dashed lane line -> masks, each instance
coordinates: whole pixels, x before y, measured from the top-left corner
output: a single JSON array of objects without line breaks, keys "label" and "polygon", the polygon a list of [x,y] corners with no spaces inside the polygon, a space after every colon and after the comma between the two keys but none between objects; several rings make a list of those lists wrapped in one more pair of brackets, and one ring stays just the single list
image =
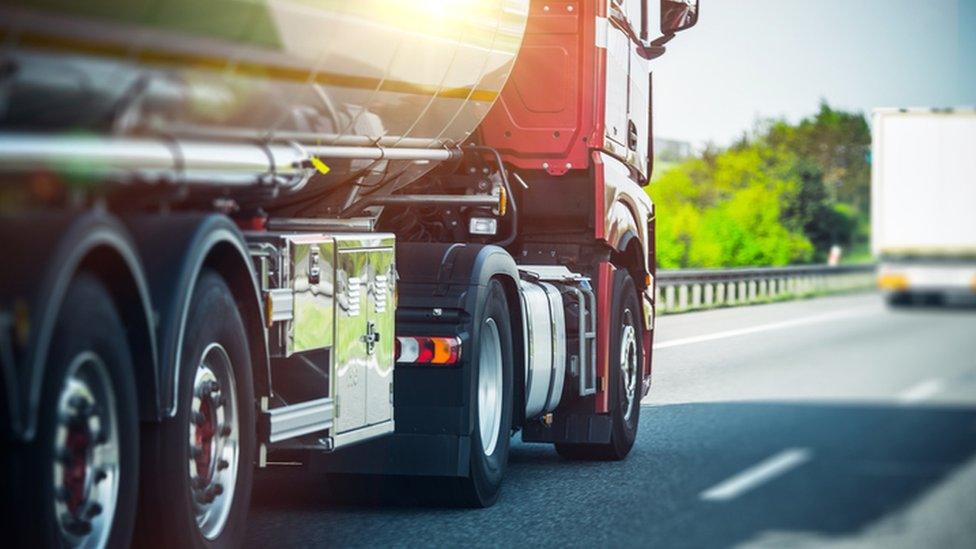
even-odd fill
[{"label": "dashed lane line", "polygon": [[898,400],[903,403],[916,403],[927,399],[942,391],[944,384],[941,379],[933,378],[921,382],[914,385],[903,391],[897,395]]},{"label": "dashed lane line", "polygon": [[811,459],[812,451],[806,448],[788,448],[704,491],[700,495],[700,499],[707,501],[727,501],[735,498],[803,464]]}]

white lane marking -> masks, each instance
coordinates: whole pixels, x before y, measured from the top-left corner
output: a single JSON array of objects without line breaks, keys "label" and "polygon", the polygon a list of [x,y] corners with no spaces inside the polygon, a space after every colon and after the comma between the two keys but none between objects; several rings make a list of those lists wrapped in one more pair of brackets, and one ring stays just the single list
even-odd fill
[{"label": "white lane marking", "polygon": [[943,383],[941,379],[933,378],[919,383],[899,393],[897,397],[900,402],[905,403],[912,403],[921,401],[927,399],[939,392],[943,389]]},{"label": "white lane marking", "polygon": [[858,308],[839,311],[774,323],[760,325],[698,336],[669,340],[654,344],[653,349],[659,349],[680,346],[740,336],[750,334],[799,326],[866,315],[876,312],[876,308]]},{"label": "white lane marking", "polygon": [[702,492],[700,498],[707,501],[725,501],[733,499],[746,492],[810,460],[812,453],[808,448],[789,448],[780,452],[728,479]]}]

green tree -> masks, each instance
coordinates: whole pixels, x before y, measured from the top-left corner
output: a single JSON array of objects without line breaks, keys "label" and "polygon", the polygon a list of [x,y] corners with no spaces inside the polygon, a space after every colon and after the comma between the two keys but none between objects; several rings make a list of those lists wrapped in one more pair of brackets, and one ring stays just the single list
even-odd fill
[{"label": "green tree", "polygon": [[774,147],[782,147],[818,167],[831,202],[850,204],[866,216],[869,212],[870,182],[870,167],[868,156],[871,144],[871,132],[864,115],[859,112],[848,112],[832,109],[827,102],[822,101],[816,115],[805,118],[794,126],[782,121],[773,122],[763,136],[758,136]]},{"label": "green tree", "polygon": [[839,111],[822,102],[818,113],[794,125],[782,120],[765,121],[725,150],[710,146],[697,157],[675,165],[662,174],[657,174],[648,191],[656,203],[658,261],[665,268],[772,265],[825,260],[834,243],[849,248],[865,244],[870,171],[866,156],[871,136],[862,114]]}]

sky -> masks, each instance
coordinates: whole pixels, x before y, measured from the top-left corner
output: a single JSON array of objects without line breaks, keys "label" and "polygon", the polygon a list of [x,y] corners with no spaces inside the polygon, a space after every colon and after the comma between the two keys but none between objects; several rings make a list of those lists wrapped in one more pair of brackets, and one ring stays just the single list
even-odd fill
[{"label": "sky", "polygon": [[700,0],[701,13],[698,25],[676,36],[668,45],[667,54],[652,63],[654,74],[654,129],[656,137],[686,140],[698,146],[710,141],[724,147],[753,127],[758,118],[783,117],[793,121],[815,112],[822,98],[836,107],[868,113],[875,107],[976,107],[976,0]]}]

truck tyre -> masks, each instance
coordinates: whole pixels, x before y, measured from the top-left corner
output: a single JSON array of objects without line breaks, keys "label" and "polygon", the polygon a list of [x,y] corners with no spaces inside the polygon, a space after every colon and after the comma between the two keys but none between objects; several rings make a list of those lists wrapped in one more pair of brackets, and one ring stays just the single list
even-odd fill
[{"label": "truck tyre", "polygon": [[255,425],[251,359],[246,331],[233,296],[222,277],[208,268],[200,273],[190,304],[178,372],[177,406],[175,417],[149,427],[146,436],[142,504],[139,520],[140,545],[160,547],[237,547],[243,544],[252,483],[255,448]]},{"label": "truck tyre", "polygon": [[913,296],[907,292],[891,292],[885,296],[886,303],[890,307],[906,307],[913,304]]},{"label": "truck tyre", "polygon": [[470,475],[459,479],[460,486],[456,493],[460,504],[472,507],[489,507],[496,502],[507,466],[512,422],[513,358],[511,323],[507,301],[503,287],[498,280],[492,279],[488,284],[486,304],[478,321],[479,337],[474,346],[476,354],[471,364],[472,380],[469,401],[475,412],[471,441]]},{"label": "truck tyre", "polygon": [[138,417],[132,361],[122,322],[104,285],[93,274],[81,273],[70,284],[55,326],[41,390],[37,435],[21,454],[25,484],[18,491],[23,514],[17,522],[14,545],[38,547],[128,547],[132,536],[138,485]]},{"label": "truck tyre", "polygon": [[556,444],[556,453],[568,459],[595,460],[622,460],[628,455],[635,441],[639,422],[644,349],[641,334],[641,313],[636,287],[630,274],[624,269],[618,269],[614,276],[610,331],[611,335],[608,373],[609,391],[608,399],[611,417],[611,437],[609,442],[604,444]]}]

